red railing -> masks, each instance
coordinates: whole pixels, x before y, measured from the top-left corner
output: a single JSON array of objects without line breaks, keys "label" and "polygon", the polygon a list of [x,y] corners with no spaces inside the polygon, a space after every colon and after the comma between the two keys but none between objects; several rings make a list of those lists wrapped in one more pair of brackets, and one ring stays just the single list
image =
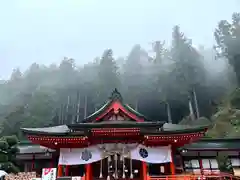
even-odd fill
[{"label": "red railing", "polygon": [[232,175],[230,174],[224,174],[220,173],[222,174],[205,175],[177,175],[161,176],[153,176],[149,177],[149,180],[240,180],[240,178]]}]

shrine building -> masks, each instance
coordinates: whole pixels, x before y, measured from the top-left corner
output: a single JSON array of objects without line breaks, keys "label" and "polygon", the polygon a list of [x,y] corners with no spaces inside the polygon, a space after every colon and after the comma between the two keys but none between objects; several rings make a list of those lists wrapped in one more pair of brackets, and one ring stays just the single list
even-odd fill
[{"label": "shrine building", "polygon": [[[23,132],[33,145],[38,146],[38,150],[24,149],[22,145],[20,149],[21,154],[18,154],[17,159],[24,160],[24,171],[27,168],[37,169],[37,166],[50,167],[57,167],[57,177],[70,176],[79,176],[83,177],[87,180],[112,178],[117,179],[136,179],[147,180],[148,176],[171,175],[187,172],[190,163],[192,167],[191,171],[203,172],[203,159],[208,159],[208,164],[213,166],[218,170],[216,159],[217,150],[214,149],[217,142],[212,142],[212,140],[202,140],[209,126],[195,126],[181,125],[158,121],[151,121],[143,115],[124,103],[120,93],[115,89],[107,103],[97,111],[78,123],[68,124],[51,127],[41,128],[22,128]],[[206,141],[207,146],[200,147],[196,143]],[[234,158],[239,157],[239,151],[234,149],[237,154]],[[197,161],[194,169],[193,160]],[[28,161],[26,155],[31,155]],[[212,163],[207,157],[211,157]],[[179,168],[181,165],[182,163],[184,168]],[[206,158],[199,158],[204,155]],[[24,152],[22,151],[29,151],[29,153]],[[222,140],[215,140],[219,142]],[[216,148],[221,149],[221,147]]]}]

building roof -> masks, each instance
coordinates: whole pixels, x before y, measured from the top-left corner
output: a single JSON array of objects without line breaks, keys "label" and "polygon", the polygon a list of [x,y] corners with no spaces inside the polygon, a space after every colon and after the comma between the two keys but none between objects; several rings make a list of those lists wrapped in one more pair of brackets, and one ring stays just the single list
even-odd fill
[{"label": "building roof", "polygon": [[97,120],[95,119],[105,112],[111,108],[112,108],[113,103],[117,103],[116,102],[120,105],[120,109],[124,111],[125,109],[125,112],[134,114],[134,115],[138,118],[133,120],[135,120],[140,119],[144,121],[149,120],[149,119],[139,112],[130,107],[129,105],[124,103],[123,100],[123,99],[120,93],[117,89],[114,89],[114,90],[109,98],[109,100],[99,109],[90,115],[81,122],[93,122]]},{"label": "building roof", "polygon": [[[239,150],[240,148],[240,138],[231,138],[219,139],[203,138],[198,141],[184,146],[184,147],[178,149],[186,149],[192,151],[201,151],[208,150],[206,151],[213,150],[229,150],[227,151],[235,150]],[[19,143],[19,154],[31,154],[36,153],[34,154],[40,153],[53,152],[56,150],[51,149],[38,145],[36,145],[30,142],[30,141],[27,141]]]},{"label": "building roof", "polygon": [[58,126],[49,127],[39,128],[23,128],[21,129],[24,133],[31,134],[48,135],[46,134],[61,135],[66,135],[68,134],[70,130],[67,125],[62,125]]},{"label": "building roof", "polygon": [[204,138],[199,141],[189,144],[188,144],[181,148],[191,150],[198,150],[196,151],[205,150],[240,150],[240,138],[220,138],[214,139],[208,138]]},{"label": "building roof", "polygon": [[41,153],[54,152],[55,150],[47,148],[48,147],[45,147],[38,145],[33,144],[29,141],[25,142],[27,141],[23,142],[20,142],[18,146],[19,151],[18,154],[31,154],[35,153],[33,154]]},{"label": "building roof", "polygon": [[209,126],[210,125],[200,126],[195,126],[181,125],[168,123],[158,122],[159,121],[151,122],[143,122],[121,121],[107,121],[109,122],[89,123],[81,123],[69,125],[56,126],[52,127],[42,128],[22,128],[22,131],[27,134],[42,135],[51,135],[66,136],[74,134],[75,133],[71,130],[76,130],[78,131],[78,135],[81,135],[80,131],[81,133],[82,131],[82,135],[89,130],[93,129],[94,128],[140,128],[140,132],[144,134],[154,135],[163,134],[174,134],[191,133],[198,132],[206,130]]}]

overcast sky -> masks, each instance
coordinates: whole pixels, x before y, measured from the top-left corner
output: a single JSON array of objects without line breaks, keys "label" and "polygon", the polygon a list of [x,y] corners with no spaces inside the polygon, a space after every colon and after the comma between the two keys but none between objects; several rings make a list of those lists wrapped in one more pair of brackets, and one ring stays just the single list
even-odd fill
[{"label": "overcast sky", "polygon": [[1,63],[0,72],[0,78],[5,78],[11,73],[12,69],[18,67],[24,69],[34,62],[45,64],[58,63],[65,56],[75,58],[78,64],[83,64],[102,54],[103,50],[107,48],[113,48],[115,56],[127,55],[133,45],[138,43],[147,49],[150,49],[150,42],[157,40],[168,40],[170,39],[173,26],[178,24],[187,36],[193,39],[193,43],[197,45],[200,44],[211,47],[214,42],[213,33],[218,21],[222,19],[230,19],[232,13],[240,10],[240,0],[2,0],[0,3],[0,59]]}]

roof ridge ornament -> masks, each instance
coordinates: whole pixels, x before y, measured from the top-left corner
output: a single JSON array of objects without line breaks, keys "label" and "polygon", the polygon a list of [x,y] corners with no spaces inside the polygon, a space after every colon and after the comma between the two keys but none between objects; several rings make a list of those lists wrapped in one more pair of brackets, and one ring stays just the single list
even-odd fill
[{"label": "roof ridge ornament", "polygon": [[120,93],[117,89],[116,87],[112,92],[110,98],[108,98],[112,101],[114,101],[118,100],[122,102],[123,99],[121,94]]}]

